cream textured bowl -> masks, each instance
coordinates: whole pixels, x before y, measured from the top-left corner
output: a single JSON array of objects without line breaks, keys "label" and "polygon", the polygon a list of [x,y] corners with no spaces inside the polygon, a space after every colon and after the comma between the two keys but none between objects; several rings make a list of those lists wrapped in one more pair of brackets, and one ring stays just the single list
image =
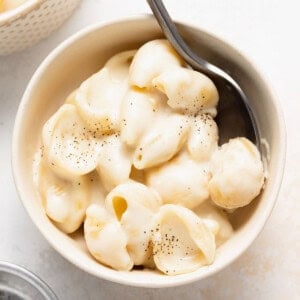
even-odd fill
[{"label": "cream textured bowl", "polygon": [[23,97],[16,118],[13,139],[13,168],[16,185],[23,203],[28,213],[40,231],[53,247],[63,256],[81,269],[100,278],[129,285],[148,287],[165,287],[185,284],[204,278],[217,272],[229,264],[245,251],[261,231],[274,205],[280,186],[283,174],[286,142],[284,121],[275,96],[266,82],[249,61],[232,47],[221,40],[197,28],[183,24],[178,24],[183,35],[192,46],[201,49],[201,55],[216,64],[232,73],[244,89],[250,100],[258,125],[261,136],[269,144],[269,158],[264,154],[267,161],[269,177],[264,190],[260,197],[248,206],[237,211],[231,217],[233,225],[236,230],[234,236],[217,250],[215,262],[192,273],[172,277],[163,275],[157,271],[143,270],[135,270],[131,272],[122,272],[113,270],[96,262],[88,252],[81,234],[73,234],[69,236],[59,231],[47,218],[43,210],[32,180],[32,165],[33,157],[41,138],[41,132],[43,124],[58,108],[63,102],[66,96],[84,80],[94,72],[100,69],[108,58],[120,51],[136,48],[145,42],[162,36],[160,29],[153,18],[149,16],[139,16],[118,20],[114,22],[96,24],[81,31],[60,45],[45,59],[32,78]]},{"label": "cream textured bowl", "polygon": [[0,13],[0,55],[7,55],[17,51],[20,51],[33,45],[43,38],[47,36],[58,27],[69,17],[81,0],[26,0],[24,3],[12,10]]}]

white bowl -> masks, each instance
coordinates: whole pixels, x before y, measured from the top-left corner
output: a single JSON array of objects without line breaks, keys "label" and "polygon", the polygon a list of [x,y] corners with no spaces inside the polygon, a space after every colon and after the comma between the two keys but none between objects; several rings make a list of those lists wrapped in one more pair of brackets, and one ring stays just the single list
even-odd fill
[{"label": "white bowl", "polygon": [[[270,156],[267,160],[267,165],[269,176],[263,193],[247,207],[240,209],[231,217],[235,232],[234,236],[217,250],[215,262],[192,273],[174,276],[166,276],[156,271],[144,270],[135,270],[131,272],[116,271],[102,265],[94,260],[88,252],[82,237],[81,233],[67,235],[58,230],[45,215],[32,181],[32,167],[33,157],[41,139],[41,132],[43,124],[58,108],[63,102],[66,96],[84,80],[94,72],[100,69],[108,58],[120,51],[136,48],[145,42],[163,36],[154,18],[147,16],[136,16],[106,23],[95,24],[79,32],[57,47],[42,63],[31,80],[24,95],[17,114],[13,137],[13,169],[16,185],[21,199],[29,215],[42,234],[55,249],[68,260],[83,270],[100,278],[128,285],[147,287],[167,287],[185,284],[202,279],[219,271],[231,263],[245,251],[261,231],[275,203],[282,179],[285,159],[286,138],[283,116],[274,94],[262,76],[244,56],[225,42],[198,28],[184,24],[177,24],[186,39],[194,47],[201,50],[201,55],[232,73],[239,82],[249,97],[261,136],[268,143]],[[265,159],[269,155],[264,153]]]},{"label": "white bowl", "polygon": [[81,0],[67,0],[69,1],[61,0],[28,0],[14,9],[1,13],[0,14],[0,55],[7,55],[17,51],[20,51],[33,45],[50,34],[50,33],[56,29],[69,17]]}]

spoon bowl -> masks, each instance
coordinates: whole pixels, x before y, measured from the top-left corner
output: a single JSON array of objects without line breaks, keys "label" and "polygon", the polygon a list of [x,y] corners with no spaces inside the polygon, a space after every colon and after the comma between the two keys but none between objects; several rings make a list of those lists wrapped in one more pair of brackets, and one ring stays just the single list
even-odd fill
[{"label": "spoon bowl", "polygon": [[260,141],[258,127],[253,113],[250,108],[248,99],[239,84],[226,72],[220,68],[197,55],[192,51],[182,38],[164,5],[161,0],[147,0],[148,3],[164,34],[177,52],[192,68],[206,75],[213,80],[218,90],[220,96],[220,100],[217,108],[218,112],[216,119],[219,129],[219,143],[222,144],[226,142],[231,138],[242,136],[246,137],[256,144],[260,150]]}]

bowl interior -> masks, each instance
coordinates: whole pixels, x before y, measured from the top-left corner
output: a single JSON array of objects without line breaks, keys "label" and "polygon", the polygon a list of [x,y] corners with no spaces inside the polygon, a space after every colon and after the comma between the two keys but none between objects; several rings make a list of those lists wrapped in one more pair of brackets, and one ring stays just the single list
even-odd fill
[{"label": "bowl interior", "polygon": [[26,1],[17,6],[13,9],[8,10],[1,13],[0,14],[0,26],[9,24],[11,22],[25,15],[34,9],[35,7],[39,5],[46,0],[26,0]]},{"label": "bowl interior", "polygon": [[263,149],[269,176],[263,193],[250,205],[235,212],[230,218],[236,231],[233,237],[218,249],[215,261],[212,265],[200,269],[192,273],[171,277],[163,275],[155,271],[145,270],[135,270],[131,272],[123,272],[115,271],[96,262],[90,255],[87,250],[80,232],[68,236],[59,231],[49,220],[45,215],[32,181],[32,166],[34,154],[40,143],[42,126],[64,101],[66,96],[79,85],[82,81],[101,68],[108,58],[121,51],[136,48],[149,40],[163,37],[160,29],[153,18],[145,16],[126,19],[116,22],[95,25],[76,35],[64,43],[48,56],[33,77],[26,91],[19,109],[15,126],[13,148],[13,165],[16,184],[25,207],[36,225],[54,248],[69,260],[82,269],[99,277],[121,283],[138,286],[159,287],[177,285],[194,281],[212,274],[227,265],[247,248],[258,234],[270,213],[275,201],[282,177],[285,148],[284,128],[273,96],[265,82],[250,62],[232,47],[215,37],[191,26],[178,24],[180,31],[188,43],[198,54],[229,72],[240,84],[249,98],[251,106],[258,124],[260,135],[269,145],[269,154]]}]

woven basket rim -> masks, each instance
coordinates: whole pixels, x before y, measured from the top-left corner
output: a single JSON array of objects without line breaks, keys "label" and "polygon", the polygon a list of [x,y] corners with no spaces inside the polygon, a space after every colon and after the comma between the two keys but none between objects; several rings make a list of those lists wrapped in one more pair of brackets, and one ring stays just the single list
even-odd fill
[{"label": "woven basket rim", "polygon": [[27,0],[19,6],[11,10],[1,13],[0,14],[0,27],[9,25],[13,22],[19,19],[23,18],[33,11],[37,9],[41,6],[41,4],[49,0]]}]

